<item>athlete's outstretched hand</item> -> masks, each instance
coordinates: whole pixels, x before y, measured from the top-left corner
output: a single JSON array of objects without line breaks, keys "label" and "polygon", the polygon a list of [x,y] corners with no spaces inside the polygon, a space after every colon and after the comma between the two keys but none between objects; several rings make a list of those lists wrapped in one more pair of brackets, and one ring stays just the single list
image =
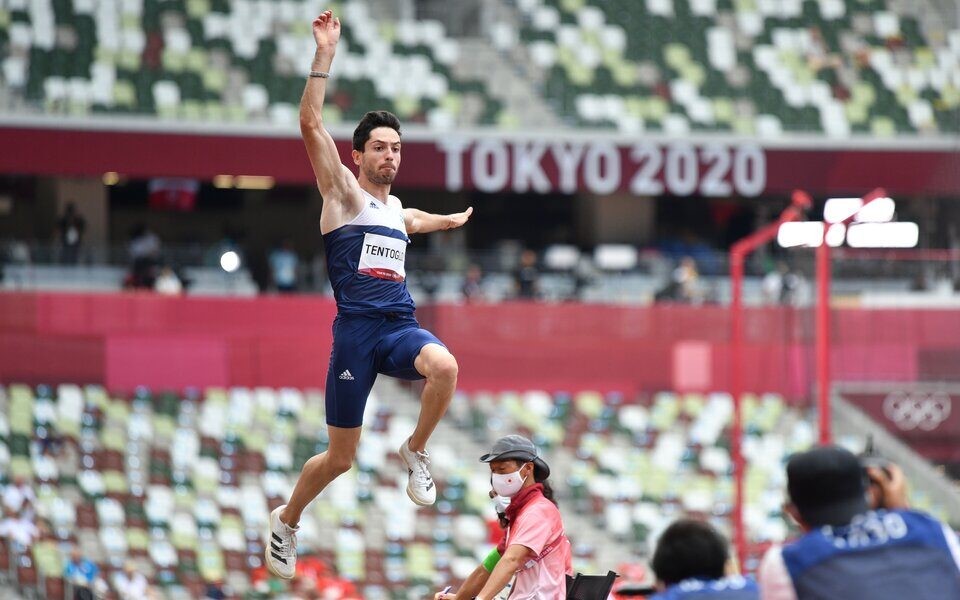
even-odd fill
[{"label": "athlete's outstretched hand", "polygon": [[460,227],[468,221],[474,209],[470,207],[465,211],[448,215],[447,214],[448,223],[446,229],[451,229]]},{"label": "athlete's outstretched hand", "polygon": [[313,35],[316,41],[318,53],[333,53],[340,38],[341,32],[340,22],[338,18],[333,17],[332,11],[327,10],[314,20],[312,24]]}]

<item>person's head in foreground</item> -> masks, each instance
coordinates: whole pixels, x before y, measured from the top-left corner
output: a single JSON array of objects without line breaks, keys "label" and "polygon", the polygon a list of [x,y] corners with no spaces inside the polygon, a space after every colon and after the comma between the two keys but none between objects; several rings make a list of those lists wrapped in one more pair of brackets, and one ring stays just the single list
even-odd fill
[{"label": "person's head in foreground", "polygon": [[651,564],[657,580],[657,587],[660,592],[651,600],[680,600],[688,598],[700,600],[758,600],[760,594],[754,580],[737,575],[732,561],[728,541],[723,535],[707,522],[691,518],[682,518],[671,524],[659,537]]},{"label": "person's head in foreground", "polygon": [[[839,526],[848,524],[857,515],[867,512],[872,507],[868,496],[869,478],[858,457],[846,449],[836,446],[821,446],[792,456],[786,466],[789,501],[785,509],[805,531],[826,525]],[[874,506],[882,507],[879,501]]]},{"label": "person's head in foreground", "polygon": [[685,517],[676,521],[667,527],[658,540],[651,565],[658,581],[664,588],[689,579],[713,580],[722,578],[726,574],[730,557],[727,541],[716,529],[706,522]]},{"label": "person's head in foreground", "polygon": [[399,119],[393,114],[387,111],[371,111],[364,115],[354,131],[352,156],[355,164],[360,168],[360,176],[377,185],[390,185],[396,176],[401,160],[401,125]]},{"label": "person's head in foreground", "polygon": [[543,494],[554,503],[552,490],[547,481],[550,474],[550,469],[546,462],[540,457],[538,448],[528,439],[519,435],[508,435],[497,440],[490,452],[481,456],[480,460],[489,464],[491,472],[491,483],[496,494],[503,498],[512,498],[520,492],[539,483],[543,485]]}]

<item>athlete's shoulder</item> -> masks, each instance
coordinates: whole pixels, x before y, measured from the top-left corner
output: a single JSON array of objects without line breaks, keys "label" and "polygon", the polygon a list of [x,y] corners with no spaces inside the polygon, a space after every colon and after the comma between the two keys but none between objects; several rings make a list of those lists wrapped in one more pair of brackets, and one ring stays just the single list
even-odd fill
[{"label": "athlete's shoulder", "polygon": [[389,195],[387,199],[387,205],[395,208],[402,209],[403,207],[402,202],[397,197],[393,195]]}]

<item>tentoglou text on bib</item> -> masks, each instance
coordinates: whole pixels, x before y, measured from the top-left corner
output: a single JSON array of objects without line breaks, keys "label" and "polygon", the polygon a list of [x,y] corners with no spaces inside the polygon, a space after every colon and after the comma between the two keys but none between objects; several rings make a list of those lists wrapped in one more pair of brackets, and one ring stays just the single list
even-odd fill
[{"label": "tentoglou text on bib", "polygon": [[398,282],[405,281],[404,261],[407,241],[373,233],[365,233],[359,264],[358,273],[378,278]]}]

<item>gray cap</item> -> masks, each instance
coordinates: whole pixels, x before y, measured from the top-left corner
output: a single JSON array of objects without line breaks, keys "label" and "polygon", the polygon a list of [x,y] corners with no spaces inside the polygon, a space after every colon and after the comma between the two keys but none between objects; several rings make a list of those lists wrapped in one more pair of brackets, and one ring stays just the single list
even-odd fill
[{"label": "gray cap", "polygon": [[538,448],[528,439],[522,436],[514,434],[500,438],[496,441],[490,452],[480,457],[481,462],[490,462],[502,460],[517,460],[534,463],[536,481],[542,481],[549,477],[550,469],[546,462],[541,458]]}]

